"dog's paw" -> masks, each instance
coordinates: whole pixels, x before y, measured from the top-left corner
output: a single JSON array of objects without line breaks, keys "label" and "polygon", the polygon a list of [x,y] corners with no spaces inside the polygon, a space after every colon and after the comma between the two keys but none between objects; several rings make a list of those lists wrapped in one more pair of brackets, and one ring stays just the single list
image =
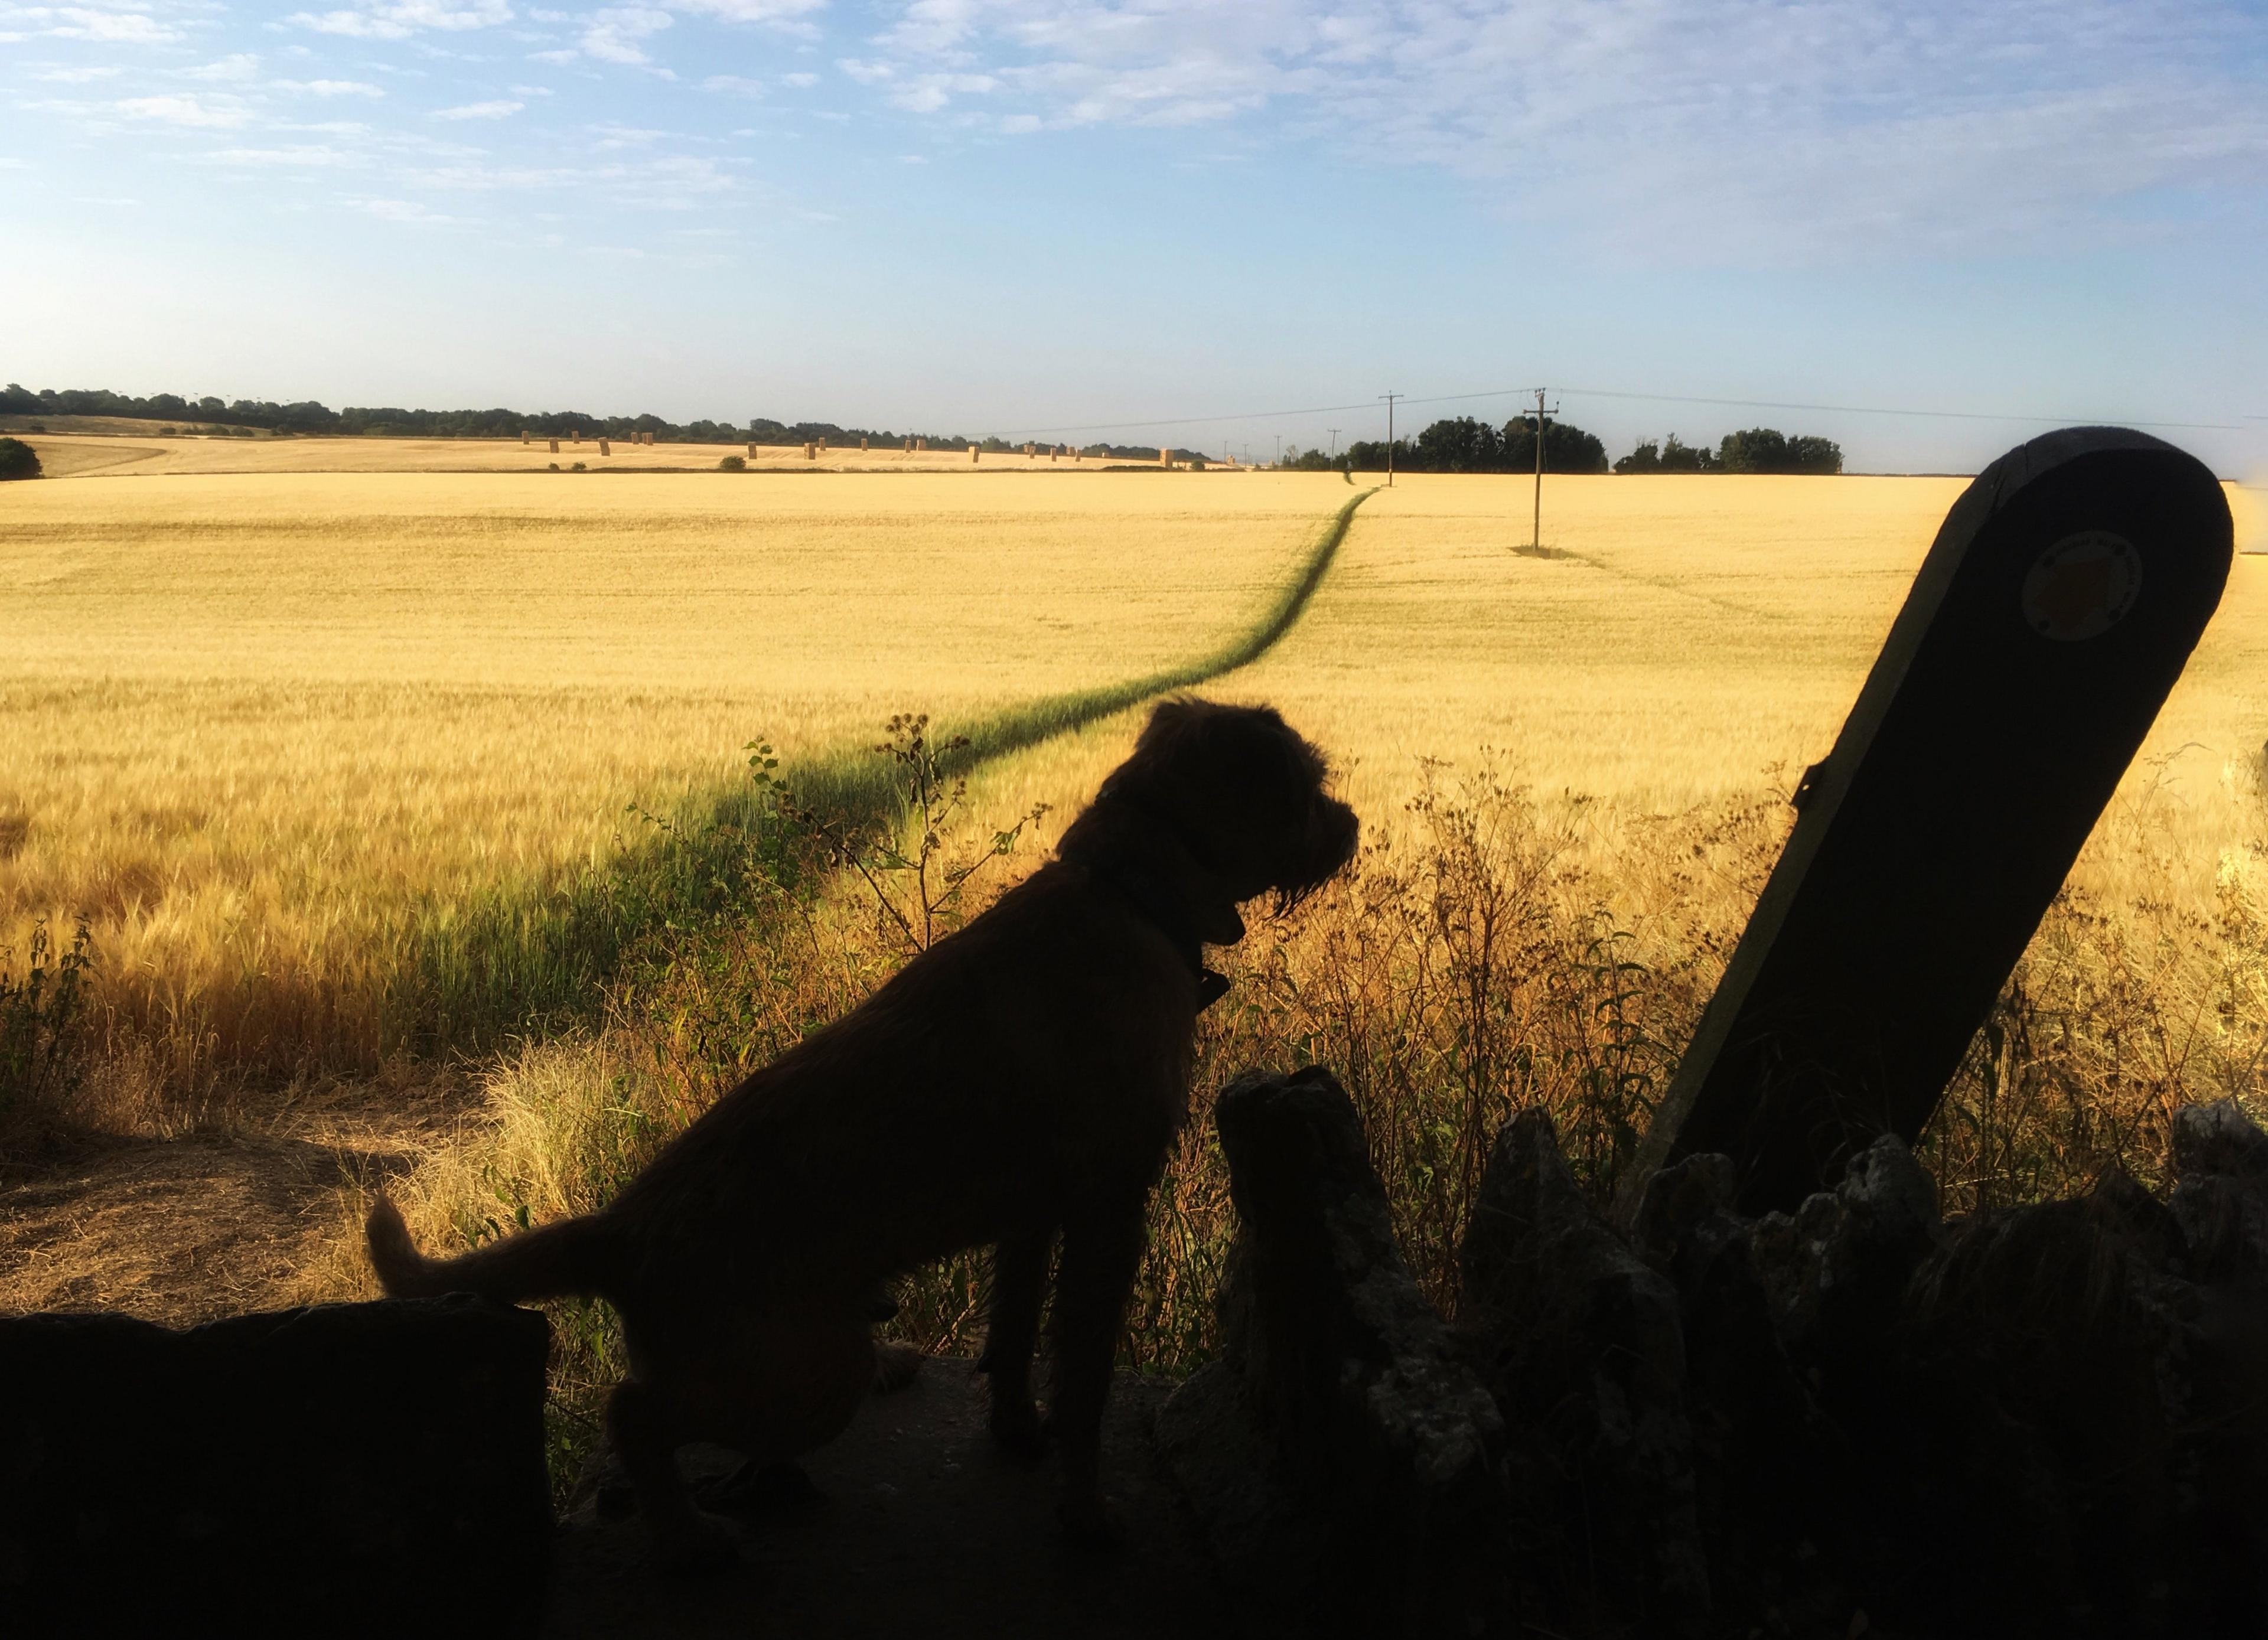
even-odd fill
[{"label": "dog's paw", "polygon": [[876,1345],[874,1389],[876,1394],[887,1394],[908,1387],[919,1374],[927,1358],[924,1353],[912,1345],[895,1342],[887,1342]]},{"label": "dog's paw", "polygon": [[1124,1529],[1106,1499],[1093,1495],[1063,1499],[1057,1506],[1057,1517],[1069,1541],[1076,1548],[1093,1552],[1112,1552],[1123,1548],[1125,1538]]},{"label": "dog's paw", "polygon": [[664,1529],[656,1530],[655,1540],[656,1560],[662,1570],[681,1577],[703,1577],[719,1574],[736,1564],[740,1555],[737,1537],[725,1523],[693,1511]]},{"label": "dog's paw", "polygon": [[1044,1453],[1049,1439],[1049,1427],[1030,1400],[993,1406],[988,1420],[990,1431],[996,1444],[1010,1454],[1024,1460],[1036,1460]]},{"label": "dog's paw", "polygon": [[739,1513],[806,1507],[823,1501],[825,1496],[799,1464],[784,1460],[761,1466],[751,1460],[729,1475],[697,1486],[695,1491],[702,1507],[720,1512]]}]

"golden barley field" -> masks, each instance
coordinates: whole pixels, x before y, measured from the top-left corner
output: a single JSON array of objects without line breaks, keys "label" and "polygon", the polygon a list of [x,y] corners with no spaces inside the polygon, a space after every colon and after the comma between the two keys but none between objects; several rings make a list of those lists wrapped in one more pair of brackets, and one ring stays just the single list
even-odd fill
[{"label": "golden barley field", "polygon": [[728,781],[760,734],[790,756],[872,739],[895,710],[956,714],[1152,670],[1216,646],[1253,618],[1336,504],[1329,477],[1296,482],[1139,474],[646,475],[614,482],[548,474],[282,473],[86,477],[0,489],[0,938],[21,950],[32,919],[89,918],[109,1026],[164,1052],[163,1076],[367,1068],[386,1047],[379,1011],[415,923],[468,896],[598,864],[640,827],[626,804],[667,814],[688,794]]},{"label": "golden barley field", "polygon": [[[419,935],[475,899],[587,878],[649,834],[626,805],[665,814],[737,777],[743,742],[762,734],[792,760],[870,744],[895,710],[963,719],[1017,701],[1145,673],[1218,646],[1250,621],[1352,490],[1330,474],[1117,474],[1012,457],[997,469],[809,475],[647,472],[627,477],[424,469],[488,459],[498,447],[381,440],[152,440],[156,468],[110,461],[142,440],[77,438],[82,477],[0,490],[0,936],[20,946],[32,918],[90,918],[110,1047],[148,1054],[160,1082],[366,1069],[398,1048],[384,1018]],[[1483,769],[1548,813],[1593,895],[1669,963],[1701,927],[1735,930],[1793,773],[1824,752],[1960,480],[1554,477],[1547,482],[1543,555],[1530,555],[1525,480],[1418,474],[1368,496],[1313,601],[1280,645],[1207,692],[1274,702],[1329,752],[1375,841],[1412,835],[1411,798]],[[2203,916],[2251,865],[2268,629],[2259,561],[2241,559],[2222,612],[2130,783],[2127,808],[2149,807],[2149,888]],[[1042,848],[1130,742],[1138,710],[982,768],[964,815],[971,836],[1042,801],[1055,808],[1027,836]],[[1737,810],[1757,833],[1738,868],[1662,840]],[[2136,849],[2112,842],[2113,814],[2080,876],[2105,890],[2139,894]],[[268,472],[163,470],[225,458]]]}]

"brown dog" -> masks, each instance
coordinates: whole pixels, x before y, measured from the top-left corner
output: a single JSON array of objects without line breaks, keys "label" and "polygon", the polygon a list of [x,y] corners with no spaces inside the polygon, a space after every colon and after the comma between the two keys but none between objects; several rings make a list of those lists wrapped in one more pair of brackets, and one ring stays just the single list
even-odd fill
[{"label": "brown dog", "polygon": [[1043,1431],[1031,1394],[1032,1361],[1050,1249],[1060,1234],[1052,1432],[1061,1445],[1064,1522],[1079,1538],[1108,1539],[1111,1529],[1098,1491],[1100,1428],[1123,1311],[1145,1247],[1146,1200],[1186,1109],[1195,1019],[1224,982],[1202,967],[1200,945],[1240,939],[1239,902],[1271,892],[1288,903],[1339,871],[1357,844],[1357,817],[1326,793],[1323,760],[1271,710],[1178,700],[1157,707],[1131,754],[1064,834],[1056,857],[968,925],[914,960],[858,1009],[749,1077],[681,1134],[602,1212],[538,1228],[446,1262],[422,1258],[391,1203],[379,1202],[366,1225],[370,1254],[386,1291],[399,1297],[469,1291],[498,1301],[596,1293],[620,1313],[630,1371],[609,1402],[608,1428],[666,1561],[690,1569],[730,1558],[730,1537],[694,1507],[674,1464],[680,1444],[711,1439],[767,1465],[817,1447],[843,1429],[877,1375],[870,1325],[877,1289],[893,1276],[966,1247],[998,1246],[986,1353],[995,1437],[1016,1450],[1037,1452]]}]

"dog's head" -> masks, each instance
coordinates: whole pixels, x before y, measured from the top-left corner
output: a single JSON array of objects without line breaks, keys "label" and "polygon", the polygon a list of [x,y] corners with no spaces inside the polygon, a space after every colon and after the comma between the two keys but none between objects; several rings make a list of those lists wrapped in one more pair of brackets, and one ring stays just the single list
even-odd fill
[{"label": "dog's head", "polygon": [[1283,908],[1294,903],[1337,873],[1353,857],[1359,824],[1351,808],[1328,795],[1325,760],[1270,708],[1229,706],[1180,698],[1157,706],[1129,759],[1104,782],[1094,810],[1119,809],[1167,831],[1234,903],[1273,892]]}]

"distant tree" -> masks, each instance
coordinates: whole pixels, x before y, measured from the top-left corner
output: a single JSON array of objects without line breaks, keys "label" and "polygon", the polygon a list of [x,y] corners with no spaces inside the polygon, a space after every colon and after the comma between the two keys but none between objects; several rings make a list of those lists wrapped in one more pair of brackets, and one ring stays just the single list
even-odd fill
[{"label": "distant tree", "polygon": [[[1605,474],[1610,469],[1604,445],[1598,438],[1568,423],[1547,418],[1543,436],[1543,470],[1559,474]],[[1535,418],[1532,416],[1515,416],[1502,430],[1502,466],[1498,470],[1516,472],[1535,470],[1536,452]]]},{"label": "distant tree", "polygon": [[1719,463],[1726,472],[1769,474],[1835,474],[1842,471],[1842,452],[1834,442],[1820,437],[1800,435],[1791,438],[1774,429],[1756,428],[1726,435],[1719,444]]},{"label": "distant tree", "polygon": [[1725,472],[1739,474],[1777,474],[1787,471],[1787,442],[1785,435],[1774,429],[1756,428],[1725,434],[1719,446],[1719,461]]},{"label": "distant tree", "polygon": [[38,456],[29,445],[12,438],[0,437],[0,481],[38,478],[42,475],[42,467]]},{"label": "distant tree", "polygon": [[1412,466],[1419,470],[1449,473],[1486,473],[1504,470],[1504,438],[1491,426],[1469,416],[1436,421],[1418,436]]},{"label": "distant tree", "polygon": [[1788,439],[1789,473],[1823,475],[1840,474],[1844,469],[1844,456],[1837,443],[1820,436],[1797,435]]},{"label": "distant tree", "polygon": [[1661,469],[1660,444],[1653,440],[1642,440],[1636,445],[1631,453],[1614,461],[1612,472],[1618,474],[1659,473]]}]

